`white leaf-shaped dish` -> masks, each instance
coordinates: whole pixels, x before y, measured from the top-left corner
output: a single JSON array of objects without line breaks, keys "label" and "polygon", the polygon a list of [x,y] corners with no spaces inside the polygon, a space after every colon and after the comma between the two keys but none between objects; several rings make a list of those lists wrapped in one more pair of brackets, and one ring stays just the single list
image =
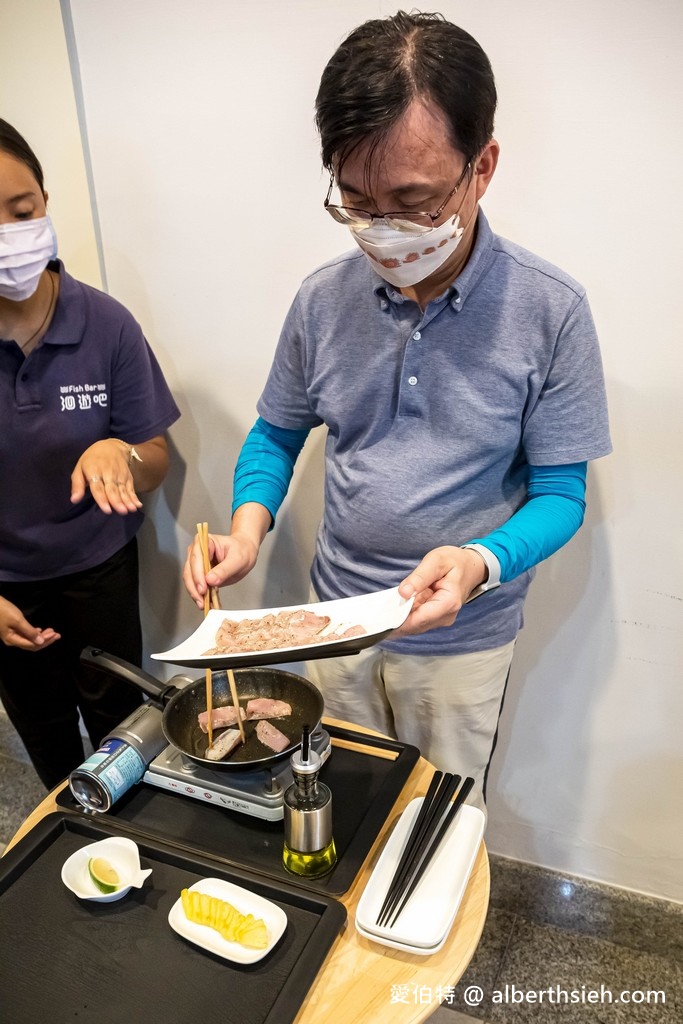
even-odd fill
[{"label": "white leaf-shaped dish", "polygon": [[[133,887],[140,888],[153,869],[141,869],[138,846],[131,840],[124,837],[109,837],[81,848],[67,859],[62,867],[61,876],[63,882],[78,898],[98,902],[110,902],[118,900],[125,896]],[[121,886],[111,893],[102,893],[91,879],[88,867],[90,859],[103,857],[111,864],[121,880]]]}]

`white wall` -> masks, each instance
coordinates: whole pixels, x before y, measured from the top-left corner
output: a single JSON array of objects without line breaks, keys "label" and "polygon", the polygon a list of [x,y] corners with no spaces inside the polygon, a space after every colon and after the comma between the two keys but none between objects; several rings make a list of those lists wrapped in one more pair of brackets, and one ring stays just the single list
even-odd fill
[{"label": "white wall", "polygon": [[[533,0],[468,4],[444,0],[434,6],[475,34],[492,59],[500,94],[497,135],[502,146],[501,163],[484,205],[495,229],[563,266],[587,286],[602,342],[616,454],[591,467],[587,523],[571,544],[541,568],[527,605],[527,624],[519,640],[492,778],[488,845],[494,851],[657,895],[682,899],[680,861],[682,588],[680,410],[682,291],[678,283],[683,215],[680,198],[683,10],[679,0],[576,0],[562,5]],[[207,519],[215,530],[228,523],[232,468],[269,364],[283,316],[303,275],[317,263],[348,246],[348,239],[320,210],[325,187],[311,118],[319,74],[340,38],[363,19],[396,11],[398,4],[365,1],[269,0],[63,0],[77,59],[108,288],[139,317],[177,395],[184,417],[171,431],[177,459],[163,492],[151,498],[143,536],[147,649],[160,650],[191,632],[198,620],[179,583],[179,563],[196,521]],[[311,438],[287,503],[256,571],[230,595],[238,608],[302,600],[319,508],[321,438]],[[49,168],[74,145],[50,138],[38,104],[26,132]],[[34,98],[46,66],[26,37],[15,39],[26,50]],[[54,21],[55,0],[31,4]],[[297,218],[280,216],[283,202],[297,203]],[[50,178],[54,214],[61,199]],[[52,44],[63,60],[63,37]]]},{"label": "white wall", "polygon": [[68,262],[71,273],[95,287],[101,287],[102,279],[72,78],[66,42],[58,0],[0,0],[0,117],[12,124],[27,138],[42,164],[49,198],[48,207],[59,240],[59,255]]}]

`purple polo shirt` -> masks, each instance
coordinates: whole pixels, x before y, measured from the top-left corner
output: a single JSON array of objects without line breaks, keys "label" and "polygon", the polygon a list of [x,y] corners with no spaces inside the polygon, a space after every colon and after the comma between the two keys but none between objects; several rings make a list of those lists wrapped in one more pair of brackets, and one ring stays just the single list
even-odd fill
[{"label": "purple polo shirt", "polygon": [[[566,273],[494,233],[480,210],[475,245],[461,274],[444,294],[428,304],[425,310],[382,281],[358,248],[318,268],[303,283],[287,317],[258,410],[267,422],[289,430],[327,426],[324,515],[318,534],[311,579],[321,600],[352,596],[398,585],[430,550],[442,545],[461,545],[502,525],[526,500],[527,465],[561,465],[595,459],[611,451],[603,376],[597,337],[584,288]],[[383,644],[390,650],[409,654],[442,655],[491,649],[513,640],[522,624],[523,604],[533,569],[463,607],[453,626]]]},{"label": "purple polo shirt", "polygon": [[48,579],[88,569],[105,561],[134,537],[144,518],[142,513],[104,515],[88,493],[77,505],[70,504],[71,475],[79,456],[94,442],[114,436],[130,443],[141,443],[163,433],[180,415],[160,368],[135,319],[117,300],[70,277],[59,260],[50,266],[60,272],[60,292],[51,325],[41,344],[25,360],[14,340],[0,340],[0,581],[31,581]]}]

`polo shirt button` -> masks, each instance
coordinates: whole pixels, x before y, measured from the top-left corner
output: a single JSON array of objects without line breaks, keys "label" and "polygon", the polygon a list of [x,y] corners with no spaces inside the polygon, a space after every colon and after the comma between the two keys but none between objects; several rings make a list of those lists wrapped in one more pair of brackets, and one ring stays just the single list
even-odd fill
[{"label": "polo shirt button", "polygon": [[416,376],[412,376],[408,378],[408,383],[412,386],[416,385],[418,381],[417,377]]},{"label": "polo shirt button", "polygon": [[421,333],[420,331],[416,331],[413,336],[413,340],[419,341],[421,338]]},{"label": "polo shirt button", "polygon": [[457,296],[455,299],[456,305],[458,302],[459,304],[461,300],[460,296]]}]

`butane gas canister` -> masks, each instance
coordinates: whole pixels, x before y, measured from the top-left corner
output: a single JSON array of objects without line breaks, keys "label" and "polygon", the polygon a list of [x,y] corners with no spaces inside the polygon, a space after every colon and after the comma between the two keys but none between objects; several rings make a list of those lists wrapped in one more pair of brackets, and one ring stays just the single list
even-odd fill
[{"label": "butane gas canister", "polygon": [[142,704],[104,739],[99,749],[69,775],[69,785],[73,796],[88,810],[106,812],[127,791],[140,780],[149,764],[167,745],[162,728],[162,711],[150,704]]}]

